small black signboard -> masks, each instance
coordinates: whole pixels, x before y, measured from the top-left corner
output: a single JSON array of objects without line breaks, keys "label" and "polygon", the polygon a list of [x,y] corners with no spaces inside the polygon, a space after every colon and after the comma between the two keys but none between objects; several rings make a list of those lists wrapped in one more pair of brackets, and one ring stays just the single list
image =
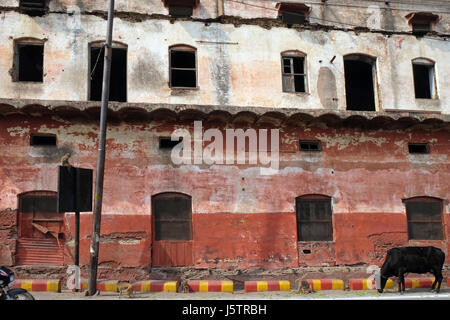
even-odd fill
[{"label": "small black signboard", "polygon": [[93,170],[73,167],[59,166],[58,177],[58,212],[62,213],[65,212],[88,212],[92,211],[92,184]]}]

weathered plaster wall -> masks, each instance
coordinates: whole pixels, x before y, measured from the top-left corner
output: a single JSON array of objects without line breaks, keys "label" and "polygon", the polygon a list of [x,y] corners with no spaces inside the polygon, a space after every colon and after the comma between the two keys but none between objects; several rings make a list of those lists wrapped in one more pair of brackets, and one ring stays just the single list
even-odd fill
[{"label": "weathered plaster wall", "polygon": [[[275,24],[270,29],[257,25],[242,24],[238,27],[228,23],[181,21],[172,22],[165,18],[145,17],[141,19],[130,19],[125,16],[118,16],[115,21],[114,41],[128,45],[127,88],[129,102],[276,107],[315,109],[346,109],[343,55],[359,53],[376,57],[377,81],[379,110],[393,109],[431,111],[450,113],[449,79],[446,75],[449,58],[449,42],[441,38],[419,38],[404,34],[388,35],[380,33],[333,30],[286,28]],[[14,11],[4,11],[0,19],[0,81],[3,85],[0,89],[0,96],[4,98],[84,101],[88,99],[88,53],[89,43],[105,39],[106,22],[102,17],[92,14],[83,14],[78,22],[76,15],[67,16],[61,13],[52,13],[45,16],[32,18]],[[45,40],[44,83],[24,83],[12,81],[11,72],[13,65],[13,41],[23,37],[30,37]],[[173,90],[169,88],[168,47],[177,44],[187,44],[197,48],[198,75],[198,88],[194,90]],[[280,53],[286,50],[298,50],[307,54],[308,93],[291,94],[282,92]],[[436,62],[436,79],[439,99],[415,99],[411,60],[423,56]]]},{"label": "weathered plaster wall", "polygon": [[[158,150],[158,136],[168,136],[175,128],[184,127],[192,129],[192,123],[144,122],[124,122],[109,124],[99,263],[112,266],[136,267],[151,265],[151,196],[163,192],[181,192],[192,196],[194,262],[196,267],[289,267],[301,265],[352,265],[362,263],[380,263],[387,249],[395,245],[432,244],[442,248],[449,255],[450,224],[448,198],[450,188],[449,133],[444,130],[360,130],[352,128],[330,128],[318,125],[283,126],[280,133],[280,173],[269,176],[262,176],[258,167],[247,165],[185,165],[177,167],[171,164],[169,154]],[[58,161],[60,156],[69,150],[73,155],[71,162],[77,166],[95,169],[97,124],[75,120],[71,121],[55,118],[10,116],[1,119],[0,132],[0,146],[2,153],[0,160],[0,211],[17,210],[17,194],[34,190],[56,190]],[[332,197],[334,234],[332,243],[314,242],[297,242],[295,220],[295,197],[307,194],[322,194]],[[443,219],[444,241],[408,241],[405,209],[401,199],[415,196],[430,196],[445,199]],[[91,229],[91,214],[81,214],[81,264],[88,264]],[[51,149],[29,146],[29,134],[36,132],[57,134],[58,146]],[[299,152],[297,140],[301,138],[322,140],[323,152],[310,154]],[[73,242],[73,215],[66,214],[66,262],[70,265]],[[409,141],[430,142],[432,152],[427,155],[410,155],[406,149]],[[309,255],[302,250],[312,250]]]}]

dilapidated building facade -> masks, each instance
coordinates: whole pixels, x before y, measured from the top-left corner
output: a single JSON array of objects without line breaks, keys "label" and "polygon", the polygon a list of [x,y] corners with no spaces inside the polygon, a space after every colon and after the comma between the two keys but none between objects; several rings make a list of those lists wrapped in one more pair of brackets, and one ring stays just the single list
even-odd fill
[{"label": "dilapidated building facade", "polygon": [[[145,276],[149,268],[178,267],[230,269],[328,267],[380,264],[390,247],[412,245],[437,245],[450,257],[450,7],[448,1],[433,1],[432,5],[413,0],[395,1],[346,1],[169,0],[116,0],[114,37],[99,264],[100,270],[138,270],[136,277]],[[0,264],[65,266],[73,264],[74,213],[56,214],[57,169],[61,156],[70,152],[72,165],[95,170],[106,20],[105,1],[62,0],[36,1],[2,0],[0,10]],[[263,163],[202,162],[209,142],[193,133],[199,122],[202,135],[210,129],[225,136],[226,130],[278,130],[278,169],[262,175]],[[174,163],[172,133],[179,128],[193,135],[192,144],[200,147],[200,152],[193,151],[188,162]],[[81,213],[80,264],[88,265],[93,213]],[[257,152],[248,142],[241,150],[248,159]],[[223,150],[240,151],[227,142],[222,143]]]}]

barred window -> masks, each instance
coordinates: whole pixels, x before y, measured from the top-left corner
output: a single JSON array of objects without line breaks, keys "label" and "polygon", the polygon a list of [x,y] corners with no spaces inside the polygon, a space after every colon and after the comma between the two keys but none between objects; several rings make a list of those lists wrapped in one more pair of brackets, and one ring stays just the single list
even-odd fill
[{"label": "barred window", "polygon": [[418,197],[405,200],[408,228],[408,235],[410,240],[443,240],[442,219],[442,200],[436,198],[424,197]]},{"label": "barred window", "polygon": [[164,193],[153,196],[153,203],[155,241],[166,240],[191,240],[191,226],[192,212],[191,197],[187,195],[176,193]]},{"label": "barred window", "polygon": [[333,237],[332,214],[331,201],[330,197],[314,195],[310,195],[296,198],[297,222],[298,241],[332,241]]}]

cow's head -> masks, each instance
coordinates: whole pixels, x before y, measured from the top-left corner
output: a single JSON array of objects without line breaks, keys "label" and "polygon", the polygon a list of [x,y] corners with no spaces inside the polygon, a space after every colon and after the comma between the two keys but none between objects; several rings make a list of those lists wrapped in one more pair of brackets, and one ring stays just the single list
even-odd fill
[{"label": "cow's head", "polygon": [[394,274],[391,269],[390,263],[391,261],[390,252],[388,252],[386,259],[381,268],[380,272],[377,273],[376,276],[377,289],[379,293],[382,293],[385,287],[386,283],[390,276],[393,276]]}]

